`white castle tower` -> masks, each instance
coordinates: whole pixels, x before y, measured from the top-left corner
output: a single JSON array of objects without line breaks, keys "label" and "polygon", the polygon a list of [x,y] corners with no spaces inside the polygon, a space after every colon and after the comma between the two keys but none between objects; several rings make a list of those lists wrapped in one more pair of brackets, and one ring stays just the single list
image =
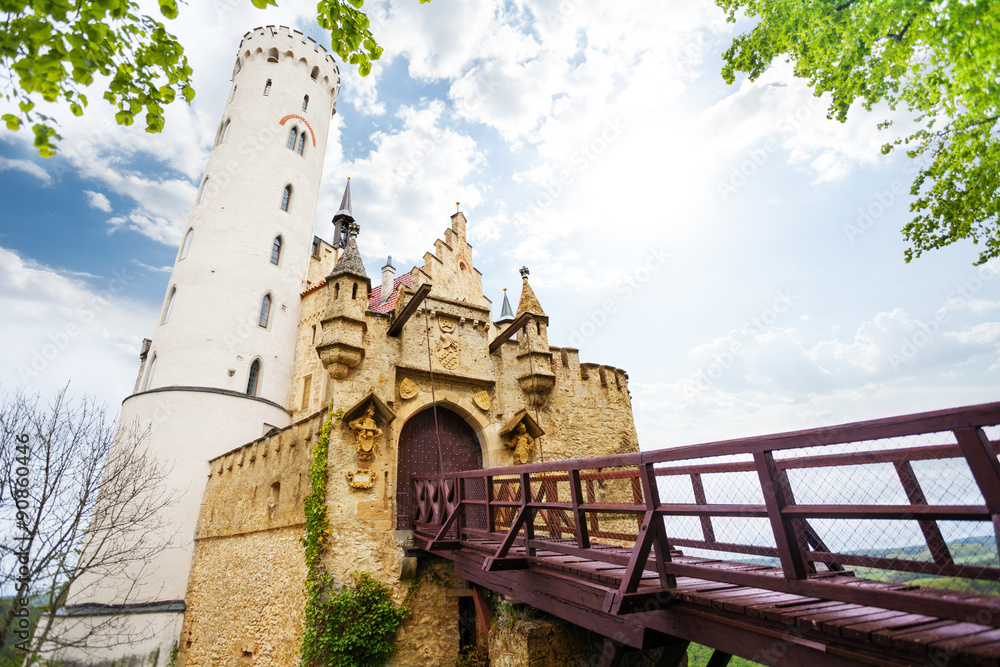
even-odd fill
[{"label": "white castle tower", "polygon": [[128,646],[66,657],[82,661],[160,654],[159,664],[165,664],[180,632],[197,518],[208,473],[208,460],[275,428],[289,425],[291,414],[286,403],[293,374],[294,351],[299,327],[300,292],[313,242],[313,227],[329,127],[340,85],[339,69],[322,46],[285,27],[268,27],[248,31],[242,40],[233,73],[232,87],[170,278],[167,293],[151,343],[146,346],[134,393],[123,401],[119,424],[149,428],[148,447],[171,466],[170,483],[181,496],[164,517],[173,533],[171,546],[149,569],[155,573],[127,596],[101,585],[102,593],[83,581],[72,590],[66,607],[84,623],[94,604],[136,610],[132,629],[145,639]]}]

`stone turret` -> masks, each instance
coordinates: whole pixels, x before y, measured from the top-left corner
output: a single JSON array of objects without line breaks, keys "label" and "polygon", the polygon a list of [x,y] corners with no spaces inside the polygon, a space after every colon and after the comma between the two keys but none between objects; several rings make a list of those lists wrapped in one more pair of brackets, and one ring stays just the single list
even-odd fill
[{"label": "stone turret", "polygon": [[365,336],[368,328],[365,317],[371,285],[360,256],[356,240],[358,225],[352,221],[349,225],[349,232],[346,247],[327,279],[325,315],[321,321],[322,337],[316,347],[317,352],[331,378],[342,379],[361,363],[365,355]]},{"label": "stone turret", "polygon": [[530,405],[543,406],[554,386],[555,376],[552,367],[552,354],[549,347],[547,336],[548,319],[528,282],[529,270],[525,266],[520,271],[522,278],[522,291],[516,316],[528,313],[529,319],[519,335],[518,368],[518,380],[521,388],[527,396]]}]

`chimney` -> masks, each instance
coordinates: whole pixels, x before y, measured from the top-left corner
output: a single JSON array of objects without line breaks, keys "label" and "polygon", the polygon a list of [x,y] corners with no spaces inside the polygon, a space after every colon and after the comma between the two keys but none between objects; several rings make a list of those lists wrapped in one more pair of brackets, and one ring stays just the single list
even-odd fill
[{"label": "chimney", "polygon": [[392,263],[391,255],[389,256],[386,265],[382,267],[381,303],[385,303],[390,298],[393,289],[395,269]]}]

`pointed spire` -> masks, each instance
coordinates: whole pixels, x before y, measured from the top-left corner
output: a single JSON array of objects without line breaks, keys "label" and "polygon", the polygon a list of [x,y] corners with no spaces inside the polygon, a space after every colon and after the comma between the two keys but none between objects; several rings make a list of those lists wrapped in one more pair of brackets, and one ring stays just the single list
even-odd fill
[{"label": "pointed spire", "polygon": [[500,318],[497,324],[508,324],[514,321],[515,317],[509,302],[507,292],[507,288],[503,288],[504,293],[501,314]]},{"label": "pointed spire", "polygon": [[368,277],[364,267],[356,241],[357,230],[357,226],[353,224],[351,233],[348,237],[344,251],[340,256],[334,268],[327,278],[328,281],[333,278],[343,275],[350,275],[363,278],[368,281]]},{"label": "pointed spire", "polygon": [[340,208],[333,218],[334,230],[333,246],[339,248],[346,248],[349,234],[349,229],[352,224],[356,224],[353,216],[350,189],[350,177],[348,177]]},{"label": "pointed spire", "polygon": [[525,312],[529,312],[537,316],[546,316],[533,291],[528,282],[528,278],[529,270],[525,267],[521,267],[520,272],[523,280],[522,291],[517,312],[518,317]]},{"label": "pointed spire", "polygon": [[333,222],[336,223],[341,220],[345,220],[349,222],[354,222],[351,199],[350,186],[350,177],[348,177],[340,208],[333,218]]}]

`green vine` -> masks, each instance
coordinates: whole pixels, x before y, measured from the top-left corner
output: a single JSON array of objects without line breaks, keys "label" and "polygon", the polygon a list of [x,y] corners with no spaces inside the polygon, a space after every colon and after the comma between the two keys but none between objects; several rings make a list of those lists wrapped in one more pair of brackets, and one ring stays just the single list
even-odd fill
[{"label": "green vine", "polygon": [[409,614],[409,602],[414,589],[412,585],[402,605],[394,604],[390,589],[365,572],[352,572],[353,584],[339,587],[331,574],[326,571],[323,561],[330,529],[327,513],[326,490],[328,479],[328,451],[331,429],[343,419],[343,411],[333,413],[331,401],[327,419],[313,448],[309,474],[311,491],[304,500],[305,526],[302,542],[307,570],[305,589],[305,618],[300,651],[302,667],[361,667],[384,664],[396,649],[395,638],[399,626]]}]

